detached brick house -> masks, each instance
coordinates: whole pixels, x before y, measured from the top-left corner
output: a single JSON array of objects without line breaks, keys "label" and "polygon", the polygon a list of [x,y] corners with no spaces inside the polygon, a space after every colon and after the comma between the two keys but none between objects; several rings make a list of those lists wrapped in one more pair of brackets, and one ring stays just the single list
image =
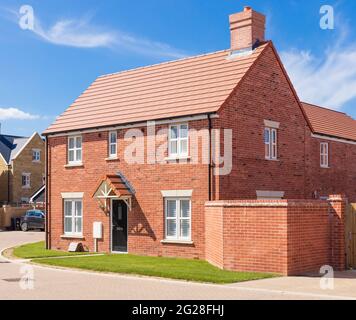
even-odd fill
[{"label": "detached brick house", "polygon": [[[344,114],[319,107],[301,103],[271,41],[265,41],[265,16],[246,7],[244,11],[230,16],[231,47],[226,50],[99,77],[45,132],[47,153],[47,205],[48,223],[47,246],[54,249],[67,249],[70,242],[81,242],[90,250],[109,252],[126,252],[145,255],[172,256],[206,259],[219,266],[226,267],[219,260],[220,251],[213,258],[206,246],[212,242],[218,247],[219,232],[224,235],[229,226],[213,222],[207,230],[205,209],[207,201],[232,201],[240,199],[255,201],[285,201],[279,199],[320,199],[332,193],[344,193],[356,201],[355,180],[356,122]],[[229,149],[228,138],[224,136],[223,129],[231,129],[231,168],[224,174],[216,174],[216,170],[224,166],[213,161],[212,156],[204,163],[204,153],[212,154],[213,148],[220,141],[221,155]],[[190,153],[191,131],[208,132],[208,144],[198,139],[199,161],[194,162]],[[127,153],[141,134],[144,148],[136,150],[144,161],[127,161]],[[152,136],[156,136],[156,148],[163,145],[164,161],[157,161],[147,149],[152,142]],[[245,269],[289,272],[284,265],[280,268],[244,266]],[[93,235],[94,222],[101,222],[102,234],[96,242]],[[212,135],[218,131],[222,133],[213,143]],[[325,205],[317,201],[319,210],[325,210]],[[155,120],[154,133],[148,131]],[[240,268],[236,265],[227,267],[233,269]]]},{"label": "detached brick house", "polygon": [[23,137],[0,134],[0,203],[4,204],[13,203],[28,203],[32,194],[37,190],[44,185],[45,169],[45,143],[38,133],[34,133],[31,137]]}]

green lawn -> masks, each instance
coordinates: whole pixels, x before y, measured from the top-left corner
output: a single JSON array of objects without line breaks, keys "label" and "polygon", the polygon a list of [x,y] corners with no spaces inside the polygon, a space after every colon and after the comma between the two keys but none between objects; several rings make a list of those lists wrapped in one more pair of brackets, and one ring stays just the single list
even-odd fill
[{"label": "green lawn", "polygon": [[77,268],[96,271],[153,276],[176,279],[191,280],[191,281],[217,283],[230,283],[267,278],[277,276],[272,274],[243,272],[235,272],[222,270],[213,266],[206,261],[174,258],[148,257],[131,255],[101,255],[103,256],[80,257],[73,257],[61,259],[35,259],[33,262],[54,266]]},{"label": "green lawn", "polygon": [[49,250],[45,250],[45,243],[46,242],[42,241],[41,242],[33,243],[24,245],[14,248],[13,253],[13,255],[19,258],[27,259],[40,258],[54,257],[65,256],[70,256],[88,254],[87,252],[82,253],[61,251]]}]

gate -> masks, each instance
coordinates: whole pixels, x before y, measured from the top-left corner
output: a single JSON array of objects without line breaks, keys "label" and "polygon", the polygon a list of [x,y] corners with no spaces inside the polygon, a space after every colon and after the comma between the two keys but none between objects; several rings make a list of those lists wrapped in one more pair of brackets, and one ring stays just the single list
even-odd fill
[{"label": "gate", "polygon": [[356,269],[356,203],[349,205],[349,209],[347,210],[346,225],[346,239],[347,259],[347,267],[350,268]]}]

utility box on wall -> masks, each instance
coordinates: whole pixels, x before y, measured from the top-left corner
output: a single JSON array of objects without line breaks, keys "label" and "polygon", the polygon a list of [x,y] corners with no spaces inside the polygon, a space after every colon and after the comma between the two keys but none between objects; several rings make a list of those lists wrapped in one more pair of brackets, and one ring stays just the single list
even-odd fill
[{"label": "utility box on wall", "polygon": [[94,222],[93,225],[93,238],[98,239],[102,239],[102,233],[103,227],[102,222]]}]

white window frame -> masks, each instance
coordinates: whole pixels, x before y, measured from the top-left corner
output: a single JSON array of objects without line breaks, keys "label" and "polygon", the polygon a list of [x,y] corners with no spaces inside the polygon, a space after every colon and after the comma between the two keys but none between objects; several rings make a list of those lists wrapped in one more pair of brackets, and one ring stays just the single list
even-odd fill
[{"label": "white window frame", "polygon": [[[21,182],[22,188],[31,188],[31,173],[22,173]],[[25,178],[25,184],[22,183],[24,182],[23,178]]]},{"label": "white window frame", "polygon": [[41,150],[37,149],[32,149],[32,161],[35,162],[40,162],[41,160]]},{"label": "white window frame", "polygon": [[[69,136],[68,139],[68,146],[67,144],[68,152],[68,164],[81,164],[83,160],[83,140],[81,135],[77,136]],[[80,150],[81,155],[81,159],[79,161],[77,158],[77,151],[78,151]],[[77,139],[80,139],[81,141],[81,147],[79,148],[77,148]],[[70,141],[71,139],[75,139],[74,140],[73,148],[70,148]],[[73,151],[73,159],[71,162],[70,157],[70,151]]]},{"label": "white window frame", "polygon": [[321,142],[320,145],[320,167],[323,168],[329,168],[329,143],[325,142]]},{"label": "white window frame", "polygon": [[[191,211],[192,205],[191,198],[187,197],[169,197],[165,198],[165,209],[164,207],[165,215],[165,240],[184,241],[191,241],[192,221],[192,215]],[[181,220],[189,220],[190,224],[189,225],[189,236],[185,237],[180,236],[180,224]],[[180,217],[181,207],[181,201],[189,201],[189,217],[183,217],[185,218]],[[171,217],[167,217],[168,207],[168,201],[175,201],[176,203],[176,216],[175,218]],[[176,220],[176,235],[174,236],[168,236],[167,233],[168,229],[167,224],[168,226],[168,220]]]},{"label": "white window frame", "polygon": [[[117,131],[109,131],[108,140],[108,150],[109,158],[117,158]],[[111,142],[111,135],[114,134],[115,134],[115,143]],[[113,155],[111,152],[111,147],[114,146],[115,146],[115,152]]]},{"label": "white window frame", "polygon": [[[81,236],[82,236],[83,232],[83,199],[81,198],[72,199],[68,198],[64,198],[66,199],[63,199],[63,227],[64,235]],[[72,226],[72,230],[70,231],[65,231],[66,225],[65,223],[66,217],[69,217],[69,215],[66,215],[66,202],[71,202],[71,211],[72,211],[70,216],[72,221],[71,226]],[[81,204],[81,215],[77,215],[76,213],[75,206],[76,202],[80,202]],[[76,219],[81,219],[81,230],[78,232],[74,231],[76,230]]]},{"label": "white window frame", "polygon": [[[170,125],[169,124],[168,143],[168,154],[169,158],[189,157],[189,124],[187,123],[175,123]],[[183,126],[187,126],[187,137],[182,138],[180,135],[182,125]],[[177,151],[176,153],[172,153],[171,142],[175,142],[176,140],[177,144]],[[176,138],[172,138],[171,132],[173,127],[177,127],[177,136]],[[186,152],[182,152],[181,148],[182,142],[182,141],[186,141],[187,143],[187,148]]]},{"label": "white window frame", "polygon": [[[277,160],[278,158],[278,130],[275,128],[265,127],[264,130],[264,134],[265,154],[265,159],[270,160]],[[266,139],[266,132],[268,133],[269,138],[267,143]],[[274,135],[275,139],[272,139]],[[266,148],[267,145],[267,150]]]}]

